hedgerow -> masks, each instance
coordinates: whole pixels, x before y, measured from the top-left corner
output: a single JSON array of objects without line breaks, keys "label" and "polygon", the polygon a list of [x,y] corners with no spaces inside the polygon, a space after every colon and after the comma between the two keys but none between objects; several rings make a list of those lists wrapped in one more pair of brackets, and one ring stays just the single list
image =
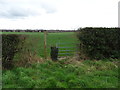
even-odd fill
[{"label": "hedgerow", "polygon": [[101,59],[110,58],[116,59],[114,58],[119,59],[120,57],[120,28],[80,28],[79,27],[77,36],[78,38],[80,43],[79,46],[79,50],[81,57],[82,55],[81,55],[82,53],[85,58],[86,57],[90,59],[99,59],[97,60]]},{"label": "hedgerow", "polygon": [[22,35],[8,34],[2,34],[2,64],[3,68],[7,69],[11,69],[13,66],[13,61],[14,55],[22,49],[22,45],[24,42],[25,38],[26,37]]}]

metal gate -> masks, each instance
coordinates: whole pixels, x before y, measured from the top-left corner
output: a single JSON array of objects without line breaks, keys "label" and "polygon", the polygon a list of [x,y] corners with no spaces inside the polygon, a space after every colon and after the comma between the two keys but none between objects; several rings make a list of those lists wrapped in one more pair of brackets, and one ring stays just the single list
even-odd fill
[{"label": "metal gate", "polygon": [[75,43],[56,43],[56,47],[57,47],[59,51],[58,54],[59,58],[61,56],[71,56],[75,54],[77,50],[77,44]]}]

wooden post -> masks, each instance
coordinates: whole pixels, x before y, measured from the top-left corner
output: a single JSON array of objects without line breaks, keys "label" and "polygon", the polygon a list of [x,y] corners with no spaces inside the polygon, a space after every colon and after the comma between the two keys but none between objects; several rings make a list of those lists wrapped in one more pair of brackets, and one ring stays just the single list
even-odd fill
[{"label": "wooden post", "polygon": [[47,58],[47,31],[44,31],[44,56],[46,60]]},{"label": "wooden post", "polygon": [[56,47],[51,47],[51,59],[54,61],[56,61],[58,57],[58,48]]}]

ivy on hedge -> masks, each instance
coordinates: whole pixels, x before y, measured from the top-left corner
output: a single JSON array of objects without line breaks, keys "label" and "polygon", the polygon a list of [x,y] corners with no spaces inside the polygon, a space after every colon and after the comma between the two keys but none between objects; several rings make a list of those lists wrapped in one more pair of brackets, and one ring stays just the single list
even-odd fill
[{"label": "ivy on hedge", "polygon": [[91,59],[103,59],[108,58],[106,59],[110,58],[119,59],[120,57],[120,28],[96,28],[89,27],[85,28],[80,28],[79,27],[77,36],[80,42],[79,49],[80,47],[80,53],[81,53],[90,58]]}]

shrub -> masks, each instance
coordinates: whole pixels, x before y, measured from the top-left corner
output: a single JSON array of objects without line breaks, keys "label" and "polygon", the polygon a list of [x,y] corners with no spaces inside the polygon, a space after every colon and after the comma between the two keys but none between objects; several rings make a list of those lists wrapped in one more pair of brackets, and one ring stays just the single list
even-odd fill
[{"label": "shrub", "polygon": [[115,58],[117,59],[120,58],[120,43],[119,45],[120,39],[120,29],[118,28],[80,28],[79,30],[78,28],[78,32],[77,36],[80,42],[79,46],[80,50],[80,54],[81,54],[90,59],[99,59],[97,60],[101,59],[110,58],[116,59]]},{"label": "shrub", "polygon": [[3,68],[7,69],[11,69],[13,66],[13,60],[15,53],[19,52],[22,48],[22,44],[24,43],[25,38],[26,37],[22,35],[8,34],[3,34],[2,37],[2,62]]}]

